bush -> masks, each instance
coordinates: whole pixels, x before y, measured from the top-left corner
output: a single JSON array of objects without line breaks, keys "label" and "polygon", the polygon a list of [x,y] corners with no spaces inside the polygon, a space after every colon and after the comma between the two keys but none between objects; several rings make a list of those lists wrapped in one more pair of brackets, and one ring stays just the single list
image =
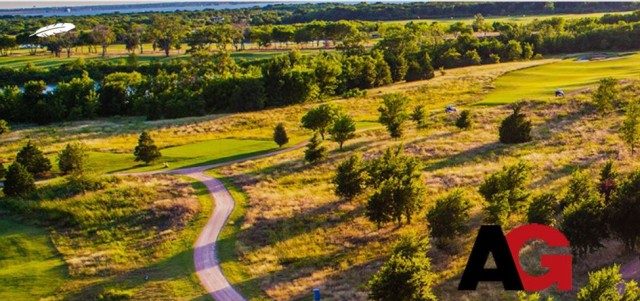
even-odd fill
[{"label": "bush", "polygon": [[161,154],[150,135],[145,131],[140,134],[138,141],[138,144],[134,150],[135,161],[142,161],[148,164],[161,157]]},{"label": "bush", "polygon": [[106,289],[101,293],[100,293],[97,299],[100,301],[116,301],[129,300],[135,295],[130,291],[126,291],[115,289]]},{"label": "bush", "polygon": [[338,165],[336,174],[333,180],[336,195],[348,199],[352,199],[362,192],[364,190],[366,183],[366,173],[364,169],[364,165],[362,159],[359,155],[355,155],[342,162]]},{"label": "bush", "polygon": [[576,256],[581,257],[589,253],[597,250],[603,247],[601,240],[608,237],[604,215],[604,207],[596,198],[592,198],[579,203],[575,203],[566,208],[562,213],[563,217],[560,227],[562,231],[570,241],[572,250]]},{"label": "bush", "polygon": [[489,57],[489,62],[492,63],[500,63],[501,59],[499,55],[497,54],[490,54]]},{"label": "bush", "polygon": [[438,240],[449,240],[454,238],[467,231],[468,229],[469,211],[472,207],[470,202],[461,190],[455,190],[447,195],[436,200],[436,204],[427,214],[427,218],[431,235]]},{"label": "bush", "polygon": [[304,157],[305,161],[312,163],[318,162],[323,159],[326,155],[326,147],[322,146],[321,140],[319,139],[317,134],[315,134],[307,145],[307,148],[304,153]]},{"label": "bush", "polygon": [[362,90],[357,88],[352,88],[354,89],[350,89],[343,93],[342,96],[345,98],[351,98],[364,97],[367,95],[367,91],[366,90]]},{"label": "bush", "polygon": [[624,281],[620,272],[620,268],[617,264],[611,267],[604,268],[594,272],[589,272],[588,283],[578,291],[576,301],[609,300],[621,301],[630,300],[638,300],[640,297],[640,290],[636,282],[632,280],[628,282]]},{"label": "bush", "polygon": [[551,193],[545,193],[535,197],[529,205],[527,212],[527,221],[530,223],[535,223],[547,225],[551,225],[554,221],[559,205],[558,199],[556,198],[555,194]]},{"label": "bush", "polygon": [[460,114],[460,115],[456,120],[455,124],[457,128],[464,129],[468,129],[472,127],[472,118],[471,114],[469,110],[463,110]]},{"label": "bush", "polygon": [[505,119],[503,120],[499,129],[499,138],[500,142],[508,144],[512,144],[528,142],[532,140],[531,133],[531,122],[527,120],[525,115],[520,112],[520,105],[513,108],[513,113]]},{"label": "bush", "polygon": [[44,173],[50,171],[51,167],[51,163],[48,158],[45,157],[41,150],[36,147],[31,141],[28,141],[27,145],[24,146],[18,153],[16,157],[16,161],[26,168],[29,173],[36,175]]},{"label": "bush", "polygon": [[85,148],[82,144],[78,143],[71,143],[66,145],[65,149],[60,152],[58,156],[58,165],[60,170],[63,174],[76,173],[82,173],[84,168],[84,161],[87,157],[86,153]]},{"label": "bush", "polygon": [[275,143],[277,143],[279,147],[281,147],[289,142],[289,139],[285,128],[283,123],[278,123],[274,129],[273,138]]},{"label": "bush", "polygon": [[573,204],[579,203],[583,201],[587,200],[591,198],[597,198],[596,191],[589,174],[583,171],[578,170],[574,172],[571,176],[566,193],[562,200],[561,204],[563,208]]},{"label": "bush", "polygon": [[3,135],[9,133],[11,129],[7,121],[3,119],[0,119],[0,135]]},{"label": "bush", "polygon": [[7,172],[3,190],[5,195],[10,196],[25,196],[35,191],[35,182],[33,177],[23,165],[18,162],[14,162],[9,168]]}]

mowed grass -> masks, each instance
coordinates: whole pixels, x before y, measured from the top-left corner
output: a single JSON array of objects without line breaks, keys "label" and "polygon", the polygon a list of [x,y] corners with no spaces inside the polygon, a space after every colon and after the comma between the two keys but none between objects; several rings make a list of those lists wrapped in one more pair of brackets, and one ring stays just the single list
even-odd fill
[{"label": "mowed grass", "polygon": [[477,104],[486,105],[495,105],[506,104],[522,100],[550,100],[555,98],[555,89],[561,89],[567,94],[575,93],[588,86],[596,84],[601,78],[610,77],[621,79],[629,78],[636,79],[640,76],[640,54],[637,53],[604,60],[587,61],[576,58],[567,59],[557,62],[509,72],[496,80],[494,84],[495,89]]},{"label": "mowed grass", "polygon": [[0,300],[36,300],[50,295],[64,282],[66,275],[66,269],[64,263],[53,246],[46,230],[33,226],[26,225],[1,217],[0,222]]}]

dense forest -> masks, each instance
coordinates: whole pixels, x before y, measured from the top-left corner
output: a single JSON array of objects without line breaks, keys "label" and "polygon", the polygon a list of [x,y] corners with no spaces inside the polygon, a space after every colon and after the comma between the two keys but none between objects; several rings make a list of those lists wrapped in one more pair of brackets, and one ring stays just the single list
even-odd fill
[{"label": "dense forest", "polygon": [[[435,70],[474,65],[533,59],[549,54],[607,50],[634,50],[640,48],[640,11],[632,14],[608,15],[598,18],[564,19],[560,17],[533,21],[528,24],[501,22],[488,23],[479,13],[472,24],[458,22],[447,26],[441,23],[411,22],[404,24],[389,24],[353,21],[317,21],[292,25],[263,25],[240,27],[231,23],[217,23],[190,29],[179,15],[155,14],[149,16],[150,25],[127,22],[119,24],[120,30],[99,24],[88,30],[82,29],[48,39],[43,42],[52,53],[58,55],[75,47],[87,47],[104,52],[112,44],[121,41],[131,53],[128,58],[114,61],[80,59],[57,67],[42,69],[29,65],[20,69],[0,67],[0,118],[15,122],[43,123],[91,118],[98,116],[141,115],[154,119],[200,115],[214,112],[254,110],[315,100],[336,95],[351,96],[362,95],[362,90],[395,82],[428,79],[434,76]],[[328,50],[305,56],[298,51],[268,59],[245,62],[237,62],[231,58],[230,49],[242,50],[245,43],[254,43],[262,47],[278,44],[286,48],[290,43],[315,45]],[[146,41],[169,54],[170,49],[188,44],[189,58],[141,64],[136,53],[143,53],[142,45]],[[19,37],[4,36],[0,40],[0,50],[5,40],[18,45]],[[51,91],[47,91],[46,84],[57,84]]]}]

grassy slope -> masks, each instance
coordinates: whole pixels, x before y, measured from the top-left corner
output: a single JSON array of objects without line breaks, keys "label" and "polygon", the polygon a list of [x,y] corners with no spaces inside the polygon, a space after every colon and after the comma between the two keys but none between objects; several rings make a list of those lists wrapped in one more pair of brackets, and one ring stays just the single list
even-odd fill
[{"label": "grassy slope", "polygon": [[[331,153],[326,161],[315,166],[302,163],[302,150],[223,168],[216,172],[233,180],[248,196],[247,212],[238,236],[238,258],[253,281],[257,281],[268,296],[280,300],[309,298],[312,288],[319,287],[327,298],[357,300],[367,299],[364,284],[385,258],[389,247],[401,232],[414,230],[425,234],[424,212],[439,195],[454,187],[464,189],[474,202],[471,226],[477,226],[482,222],[481,199],[477,192],[478,185],[487,175],[521,159],[527,160],[535,168],[529,187],[536,193],[544,191],[562,192],[572,171],[581,167],[595,174],[608,158],[617,159],[619,168],[628,173],[639,165],[618,137],[617,130],[621,117],[617,113],[604,119],[590,109],[588,95],[576,94],[557,102],[530,103],[524,109],[534,123],[534,142],[509,147],[496,142],[498,123],[510,112],[507,106],[472,106],[491,92],[493,79],[510,69],[506,65],[450,70],[447,75],[427,82],[401,84],[374,91],[370,95],[394,91],[403,91],[412,97],[412,106],[419,103],[426,105],[430,113],[431,126],[426,129],[408,128],[406,135],[401,141],[389,139],[386,131],[378,130],[361,133],[354,140],[347,143],[345,152],[337,151],[334,143],[327,143]],[[336,163],[355,152],[365,153],[365,157],[377,156],[386,147],[403,143],[408,153],[421,159],[427,165],[423,172],[428,189],[425,207],[417,216],[413,224],[399,229],[392,224],[379,229],[362,217],[365,197],[348,203],[334,197],[330,181]],[[453,250],[443,250],[433,247],[430,255],[440,280],[436,290],[441,299],[495,300],[515,297],[497,287],[485,286],[475,293],[461,293],[456,290],[458,276],[464,265],[473,240],[473,232],[459,239],[459,247]],[[578,284],[583,282],[588,271],[623,259],[620,244],[613,241],[604,249],[577,263],[573,274]],[[476,124],[471,131],[461,131],[452,126],[454,118],[443,113],[441,108],[450,103],[472,108]],[[347,111],[361,119],[373,119],[380,99],[368,99],[338,101]],[[627,98],[640,92],[639,88],[625,89]],[[509,225],[521,223],[524,216],[515,215]],[[570,295],[562,295],[563,299],[571,299]]]},{"label": "grassy slope", "polygon": [[502,76],[494,83],[495,89],[486,96],[480,104],[505,104],[520,100],[549,100],[554,98],[555,89],[563,89],[565,93],[572,93],[586,86],[595,84],[600,79],[605,77],[624,78],[635,78],[640,72],[640,54],[631,54],[608,60],[596,61],[580,61],[575,58],[567,59],[560,62],[515,71]]},{"label": "grassy slope", "polygon": [[2,217],[0,221],[0,300],[35,300],[52,294],[62,283],[66,276],[66,269],[63,262],[51,242],[47,232],[43,229],[18,222]]}]

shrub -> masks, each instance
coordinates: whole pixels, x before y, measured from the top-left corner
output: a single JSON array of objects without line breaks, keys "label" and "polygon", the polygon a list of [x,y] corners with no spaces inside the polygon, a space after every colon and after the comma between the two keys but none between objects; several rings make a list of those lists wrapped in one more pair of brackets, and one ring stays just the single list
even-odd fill
[{"label": "shrub", "polygon": [[16,161],[26,168],[28,172],[34,175],[41,174],[50,170],[51,168],[51,164],[48,158],[45,157],[41,150],[36,147],[31,141],[28,141],[27,145],[24,146],[18,153],[16,157]]},{"label": "shrub", "polygon": [[547,225],[551,225],[554,221],[556,213],[558,209],[559,205],[558,199],[556,198],[555,194],[551,193],[543,193],[543,194],[536,196],[529,205],[527,212],[527,221],[530,223],[535,223]]},{"label": "shrub", "polygon": [[140,134],[138,141],[138,144],[134,150],[135,161],[142,161],[148,164],[161,157],[161,154],[150,135],[145,131]]},{"label": "shrub", "polygon": [[342,96],[345,98],[351,98],[364,97],[367,95],[367,91],[366,90],[362,90],[357,88],[352,88],[354,89],[350,89],[343,93]]},{"label": "shrub", "polygon": [[58,154],[58,164],[60,171],[64,174],[75,173],[79,173],[83,172],[84,166],[84,161],[87,156],[85,151],[85,147],[79,143],[70,143]]},{"label": "shrub", "polygon": [[514,165],[506,166],[500,171],[493,174],[486,178],[479,188],[479,192],[484,198],[487,203],[485,210],[488,214],[488,220],[492,222],[504,222],[511,212],[517,210],[521,205],[525,203],[529,196],[525,186],[528,180],[530,173],[530,168],[526,163],[522,161]]},{"label": "shrub", "polygon": [[469,110],[463,110],[460,114],[460,115],[456,120],[455,124],[457,128],[463,129],[467,129],[471,128],[472,124],[472,118],[471,114]]},{"label": "shrub", "polygon": [[531,133],[531,122],[527,120],[525,115],[520,112],[520,105],[513,108],[513,113],[505,119],[503,120],[499,129],[499,138],[500,142],[508,144],[512,144],[528,142],[532,140]]},{"label": "shrub", "polygon": [[0,135],[3,135],[9,133],[11,129],[7,121],[3,119],[0,119]]},{"label": "shrub", "polygon": [[455,190],[447,195],[436,200],[436,204],[427,214],[427,218],[431,235],[440,240],[448,240],[452,239],[468,230],[469,212],[472,206],[470,202],[461,190]]},{"label": "shrub", "polygon": [[131,291],[127,291],[115,289],[106,289],[101,293],[100,293],[97,299],[100,301],[115,301],[130,300],[134,295]]},{"label": "shrub", "polygon": [[616,79],[610,78],[604,78],[599,81],[599,85],[597,89],[592,93],[592,99],[595,105],[599,112],[605,113],[613,109],[618,98],[619,91],[618,90],[618,83]]},{"label": "shrub", "polygon": [[395,247],[393,253],[389,259],[372,278],[368,284],[370,290],[369,297],[372,300],[386,301],[397,300],[434,301],[437,299],[432,289],[436,281],[435,275],[431,270],[430,261],[426,254],[428,247],[428,242],[423,240],[421,241],[414,237],[404,238]]},{"label": "shrub", "polygon": [[326,147],[322,146],[321,140],[319,139],[317,134],[314,135],[307,145],[307,148],[304,153],[304,157],[305,161],[312,163],[318,162],[326,156]]},{"label": "shrub", "polygon": [[377,109],[380,113],[379,122],[385,125],[392,138],[398,138],[402,136],[403,132],[403,124],[407,117],[406,109],[407,97],[400,94],[388,94],[383,96],[383,105]]},{"label": "shrub", "polygon": [[425,110],[423,105],[419,105],[414,108],[414,109],[411,115],[411,119],[415,122],[418,127],[421,128],[425,127]]},{"label": "shrub", "polygon": [[577,301],[608,300],[622,301],[629,300],[638,300],[640,297],[640,290],[636,282],[632,280],[628,282],[624,281],[620,272],[620,268],[617,264],[611,267],[604,268],[594,272],[589,272],[588,283],[577,292]]},{"label": "shrub", "polygon": [[333,180],[336,195],[348,199],[352,199],[364,190],[366,183],[366,174],[361,156],[355,155],[342,162],[338,165],[336,174]]},{"label": "shrub", "polygon": [[283,123],[278,123],[274,129],[273,138],[275,143],[277,143],[279,147],[281,147],[289,142],[289,139],[285,128]]},{"label": "shrub", "polygon": [[334,141],[338,143],[341,150],[344,142],[355,137],[356,126],[355,123],[351,117],[345,114],[340,114],[334,122],[330,129],[329,128],[329,133]]},{"label": "shrub", "polygon": [[464,58],[463,58],[465,65],[478,65],[482,62],[481,58],[476,50],[469,50],[464,54]]},{"label": "shrub", "polygon": [[25,196],[36,190],[35,182],[33,177],[23,165],[18,162],[14,162],[9,168],[7,172],[3,190],[6,196]]},{"label": "shrub", "polygon": [[593,197],[597,197],[594,185],[592,184],[590,175],[583,171],[578,170],[574,172],[571,176],[566,193],[562,200],[561,204],[563,208],[568,206],[572,204],[579,203],[583,201],[587,200]]},{"label": "shrub", "polygon": [[560,227],[562,231],[570,241],[572,250],[576,256],[581,257],[587,254],[603,247],[601,240],[608,237],[604,215],[604,209],[602,204],[595,198],[590,198],[579,203],[575,203],[566,208],[562,214],[563,218]]},{"label": "shrub", "polygon": [[501,59],[499,55],[497,54],[490,54],[489,57],[489,62],[492,63],[500,63]]}]

